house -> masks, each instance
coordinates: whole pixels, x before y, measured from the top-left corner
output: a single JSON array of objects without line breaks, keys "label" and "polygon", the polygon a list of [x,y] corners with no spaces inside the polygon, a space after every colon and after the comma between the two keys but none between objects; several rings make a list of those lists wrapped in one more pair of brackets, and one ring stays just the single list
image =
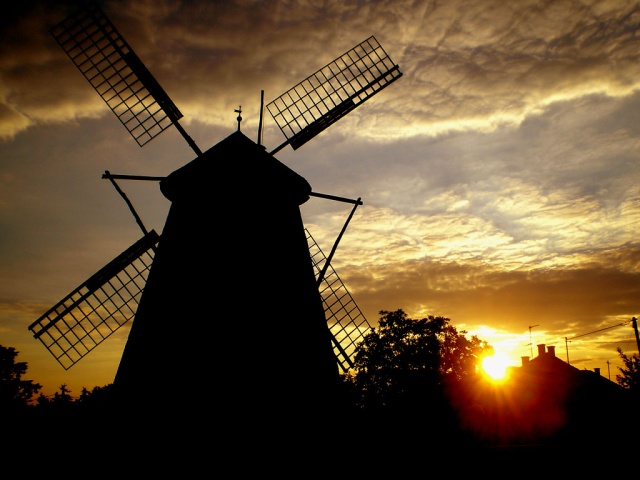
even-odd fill
[{"label": "house", "polygon": [[575,447],[595,448],[603,442],[621,447],[628,435],[637,433],[640,423],[639,399],[626,389],[602,376],[599,370],[581,370],[565,362],[556,356],[555,347],[539,344],[536,358],[522,357],[522,366],[511,368],[508,380],[501,384],[495,384],[485,381],[476,383],[467,389],[465,398],[455,401],[462,427],[484,445],[508,447],[518,446]]}]

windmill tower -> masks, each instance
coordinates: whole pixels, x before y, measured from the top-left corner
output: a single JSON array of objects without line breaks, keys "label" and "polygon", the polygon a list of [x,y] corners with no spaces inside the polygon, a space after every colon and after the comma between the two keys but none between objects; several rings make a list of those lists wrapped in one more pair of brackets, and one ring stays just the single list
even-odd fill
[{"label": "windmill tower", "polygon": [[[313,192],[309,182],[275,158],[274,154],[289,144],[294,151],[402,75],[373,36],[367,39],[266,105],[287,140],[269,153],[259,139],[254,143],[241,130],[241,113],[238,109],[238,129],[203,153],[179,124],[182,114],[98,6],[91,3],[51,29],[56,40],[141,147],[170,126],[175,126],[195,152],[195,158],[165,177],[136,177],[104,173],[127,203],[144,236],[28,327],[66,370],[122,326],[134,318],[113,384],[120,400],[136,411],[143,411],[145,401],[161,392],[163,407],[177,415],[192,407],[188,389],[205,387],[214,391],[219,410],[227,412],[279,413],[285,415],[314,412],[337,405],[340,369],[348,370],[354,348],[369,326],[329,262],[351,215],[327,258],[303,224],[299,206],[314,197],[354,204],[351,216],[361,202]],[[117,183],[119,179],[158,181],[162,194],[172,202],[161,234],[148,230]]]}]

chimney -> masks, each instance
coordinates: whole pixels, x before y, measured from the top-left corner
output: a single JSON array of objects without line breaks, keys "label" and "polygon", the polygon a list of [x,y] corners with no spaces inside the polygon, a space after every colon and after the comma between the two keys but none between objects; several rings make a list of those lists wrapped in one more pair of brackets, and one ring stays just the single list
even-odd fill
[{"label": "chimney", "polygon": [[600,368],[596,368],[598,367],[594,368],[594,372],[598,375],[602,374],[600,372]]},{"label": "chimney", "polygon": [[544,354],[545,352],[545,344],[539,344],[537,345],[538,351],[538,356],[540,356]]},{"label": "chimney", "polygon": [[522,366],[524,366],[529,363],[530,357],[528,356],[521,356]]},{"label": "chimney", "polygon": [[555,346],[548,346],[547,348],[549,355],[555,357]]}]

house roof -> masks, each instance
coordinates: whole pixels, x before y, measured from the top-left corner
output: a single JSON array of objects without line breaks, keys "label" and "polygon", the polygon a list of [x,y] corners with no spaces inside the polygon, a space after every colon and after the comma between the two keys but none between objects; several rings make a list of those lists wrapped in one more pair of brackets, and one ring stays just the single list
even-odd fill
[{"label": "house roof", "polygon": [[556,357],[554,346],[545,350],[545,345],[538,345],[538,356],[532,359],[525,356],[521,367],[512,367],[507,381],[499,385],[488,382],[473,384],[467,393],[457,400],[462,425],[480,439],[489,443],[505,445],[523,445],[590,446],[599,445],[606,439],[615,438],[634,430],[640,425],[640,416],[637,412],[637,396],[628,390],[604,377],[595,371],[581,370]]}]

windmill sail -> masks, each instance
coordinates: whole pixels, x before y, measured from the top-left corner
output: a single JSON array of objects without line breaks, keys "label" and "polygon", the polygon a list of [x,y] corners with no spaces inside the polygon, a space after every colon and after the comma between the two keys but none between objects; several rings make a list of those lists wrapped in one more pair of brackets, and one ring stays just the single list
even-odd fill
[{"label": "windmill sail", "polygon": [[317,278],[324,270],[325,272],[319,286],[320,294],[324,305],[325,315],[332,338],[336,360],[344,373],[354,366],[353,357],[357,344],[361,342],[364,335],[368,333],[371,327],[338,275],[331,265],[327,265],[327,258],[306,227],[305,229],[311,257]]},{"label": "windmill sail", "polygon": [[173,124],[197,154],[201,154],[200,150],[182,128],[178,122],[183,115],[115,27],[96,4],[92,2],[52,28],[51,33],[65,52],[129,132],[141,147]]},{"label": "windmill sail", "polygon": [[122,326],[134,317],[154,256],[154,249],[160,237],[152,230],[78,287],[28,327],[36,339],[40,340],[66,371]]},{"label": "windmill sail", "polygon": [[270,153],[274,154],[288,144],[295,150],[307,142],[387,86],[402,76],[398,66],[394,64],[373,35],[320,69],[267,105],[268,110],[288,140]]}]

